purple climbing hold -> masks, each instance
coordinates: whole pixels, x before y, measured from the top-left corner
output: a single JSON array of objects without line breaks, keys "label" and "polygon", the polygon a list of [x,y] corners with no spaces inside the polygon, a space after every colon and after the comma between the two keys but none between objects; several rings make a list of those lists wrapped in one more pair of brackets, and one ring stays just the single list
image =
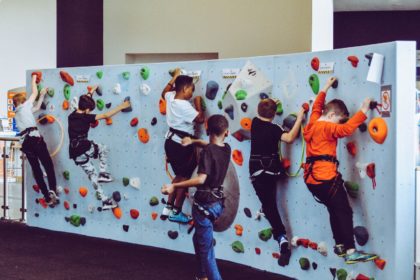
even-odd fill
[{"label": "purple climbing hold", "polygon": [[170,231],[172,230],[168,231],[168,234],[169,238],[173,239],[174,241],[178,236],[178,232],[176,231]]},{"label": "purple climbing hold", "polygon": [[367,127],[366,123],[361,123],[363,124],[360,124],[358,128],[359,128],[360,132],[364,133],[365,131],[366,133]]},{"label": "purple climbing hold", "polygon": [[111,106],[113,104],[110,102],[111,103],[106,103],[106,105],[105,105],[108,110]]},{"label": "purple climbing hold", "polygon": [[112,195],[113,200],[117,202],[121,201],[121,195],[119,191],[114,191]]},{"label": "purple climbing hold", "polygon": [[318,266],[317,263],[313,262],[312,261],[312,266],[314,270],[316,270]]},{"label": "purple climbing hold", "polygon": [[35,217],[39,217],[39,213],[35,213],[34,215]]},{"label": "purple climbing hold", "polygon": [[214,81],[209,81],[207,84],[206,88],[206,92],[205,96],[209,99],[212,100],[214,100],[217,94],[219,87],[218,83]]},{"label": "purple climbing hold", "polygon": [[250,209],[248,208],[244,208],[244,212],[245,214],[248,218],[252,218],[252,214]]},{"label": "purple climbing hold", "polygon": [[74,210],[75,209],[77,209],[77,204],[75,202],[73,205]]},{"label": "purple climbing hold", "polygon": [[234,120],[234,109],[233,105],[228,106],[224,111],[228,114],[228,116],[232,119],[230,120]]},{"label": "purple climbing hold", "polygon": [[154,117],[151,122],[152,127],[153,126],[157,124],[157,119],[158,118]]},{"label": "purple climbing hold", "polygon": [[338,79],[337,79],[333,82],[332,87],[332,88],[336,89],[338,86]]},{"label": "purple climbing hold", "polygon": [[248,105],[246,103],[242,103],[241,106],[241,108],[243,112],[247,112]]}]

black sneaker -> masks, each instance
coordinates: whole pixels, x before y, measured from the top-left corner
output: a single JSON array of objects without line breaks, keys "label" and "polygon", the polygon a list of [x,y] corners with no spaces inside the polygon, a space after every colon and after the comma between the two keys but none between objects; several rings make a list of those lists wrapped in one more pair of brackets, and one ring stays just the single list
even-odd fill
[{"label": "black sneaker", "polygon": [[279,265],[283,267],[288,265],[290,260],[291,254],[290,248],[289,247],[289,243],[286,235],[281,235],[278,240],[280,251],[280,257],[278,260],[278,265]]},{"label": "black sneaker", "polygon": [[107,210],[112,209],[117,207],[119,205],[111,198],[109,198],[103,201],[102,202],[102,208],[100,209],[104,210]]},{"label": "black sneaker", "polygon": [[346,256],[346,250],[343,244],[339,244],[334,246],[334,252],[337,256],[342,257]]},{"label": "black sneaker", "polygon": [[110,173],[106,172],[100,172],[99,175],[98,179],[98,183],[106,183],[114,181],[114,180]]}]

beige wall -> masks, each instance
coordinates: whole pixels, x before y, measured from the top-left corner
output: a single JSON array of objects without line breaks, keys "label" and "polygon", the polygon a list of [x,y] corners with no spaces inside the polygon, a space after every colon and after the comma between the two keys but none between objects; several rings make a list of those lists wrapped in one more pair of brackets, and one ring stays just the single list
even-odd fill
[{"label": "beige wall", "polygon": [[125,53],[191,53],[218,52],[220,58],[266,55],[307,51],[311,51],[312,13],[312,0],[213,0],[209,1],[199,0],[104,0],[104,64],[120,64],[125,63]]}]

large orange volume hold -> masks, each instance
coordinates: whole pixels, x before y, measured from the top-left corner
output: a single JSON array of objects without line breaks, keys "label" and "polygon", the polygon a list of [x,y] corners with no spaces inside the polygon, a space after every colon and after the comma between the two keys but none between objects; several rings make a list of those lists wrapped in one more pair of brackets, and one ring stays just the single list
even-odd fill
[{"label": "large orange volume hold", "polygon": [[374,118],[369,122],[368,129],[369,133],[371,137],[375,142],[379,144],[383,144],[387,136],[387,125],[384,119],[377,117],[378,118]]}]

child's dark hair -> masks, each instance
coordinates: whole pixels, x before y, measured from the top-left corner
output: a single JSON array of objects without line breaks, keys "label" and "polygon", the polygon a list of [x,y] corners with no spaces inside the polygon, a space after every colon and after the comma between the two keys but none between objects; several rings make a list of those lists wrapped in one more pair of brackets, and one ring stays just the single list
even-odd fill
[{"label": "child's dark hair", "polygon": [[274,117],[276,113],[277,109],[277,105],[275,101],[270,98],[266,98],[266,99],[261,100],[258,105],[258,115],[261,117],[270,119]]},{"label": "child's dark hair", "polygon": [[79,100],[78,105],[79,110],[85,110],[90,109],[88,110],[93,111],[95,108],[95,102],[93,98],[89,94],[85,94],[81,96],[80,96]]},{"label": "child's dark hair", "polygon": [[216,115],[212,115],[207,121],[207,131],[209,135],[214,134],[212,135],[220,136],[228,129],[229,123],[228,125],[228,121],[223,115],[217,114]]},{"label": "child's dark hair", "polygon": [[182,91],[184,87],[189,86],[194,86],[193,79],[192,77],[184,75],[181,75],[177,77],[175,81],[175,91],[178,92]]},{"label": "child's dark hair", "polygon": [[323,111],[323,115],[325,115],[330,112],[332,111],[336,114],[338,115],[342,115],[347,118],[349,116],[349,112],[345,104],[342,100],[338,99],[333,99],[325,105]]}]

